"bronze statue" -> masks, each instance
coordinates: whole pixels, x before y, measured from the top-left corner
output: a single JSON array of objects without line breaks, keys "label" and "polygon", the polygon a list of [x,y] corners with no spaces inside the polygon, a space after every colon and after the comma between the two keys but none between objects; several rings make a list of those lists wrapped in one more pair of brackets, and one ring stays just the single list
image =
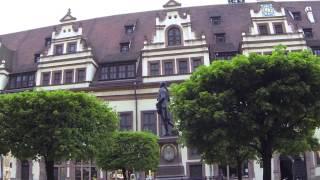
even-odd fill
[{"label": "bronze statue", "polygon": [[170,100],[169,92],[167,88],[167,86],[165,82],[161,82],[158,96],[157,101],[158,101],[156,105],[157,111],[160,116],[165,128],[165,136],[169,136],[169,127],[170,125],[173,129],[174,125],[171,122],[170,117],[170,113],[168,109],[168,107]]}]

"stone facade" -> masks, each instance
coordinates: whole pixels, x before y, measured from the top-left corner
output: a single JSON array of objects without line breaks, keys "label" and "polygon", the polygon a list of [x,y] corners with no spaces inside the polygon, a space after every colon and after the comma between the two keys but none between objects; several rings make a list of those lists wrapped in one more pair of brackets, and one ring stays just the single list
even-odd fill
[{"label": "stone facade", "polygon": [[[177,137],[164,137],[162,124],[156,112],[155,104],[160,82],[178,83],[190,77],[199,65],[209,65],[212,61],[222,59],[229,59],[237,54],[246,54],[253,53],[270,54],[274,46],[281,44],[287,46],[289,51],[312,50],[316,55],[320,54],[320,17],[320,1],[284,2],[275,2],[266,0],[255,3],[245,3],[241,1],[232,1],[232,4],[183,8],[181,4],[173,0],[169,0],[161,10],[128,14],[78,21],[72,16],[70,11],[60,20],[60,24],[53,26],[4,35],[0,35],[0,93],[10,93],[33,89],[38,90],[48,90],[65,89],[87,91],[108,102],[119,114],[121,121],[121,128],[137,131],[149,130],[160,136],[161,157],[158,171],[153,175],[160,179],[174,179],[204,177],[215,177],[221,174],[225,176],[235,176],[235,171],[231,166],[223,167],[216,164],[212,165],[202,163],[196,150],[181,146],[177,142]],[[300,170],[305,179],[320,179],[320,154],[316,152],[307,152],[297,157],[275,154],[272,163],[273,180],[277,180],[292,175],[285,169],[289,166]],[[0,178],[42,180],[45,176],[44,161],[18,160],[10,156],[1,157]],[[94,162],[71,161],[57,162],[55,172],[57,179],[74,179],[78,180],[97,179],[101,180],[108,179],[112,176],[111,172],[106,173],[95,166]],[[262,180],[262,169],[257,161],[249,160],[244,165],[244,179],[253,180]],[[136,173],[141,179],[145,177],[145,173]],[[320,137],[319,131],[315,136]]]}]

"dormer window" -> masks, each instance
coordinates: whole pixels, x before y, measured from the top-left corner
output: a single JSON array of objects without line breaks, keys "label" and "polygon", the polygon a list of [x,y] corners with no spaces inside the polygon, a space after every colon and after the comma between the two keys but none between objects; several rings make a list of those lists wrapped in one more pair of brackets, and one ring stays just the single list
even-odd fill
[{"label": "dormer window", "polygon": [[130,46],[130,42],[126,42],[124,43],[120,43],[120,52],[123,53],[129,52]]},{"label": "dormer window", "polygon": [[292,12],[293,18],[294,20],[299,21],[301,20],[301,13],[299,12]]},{"label": "dormer window", "polygon": [[34,62],[36,63],[40,62],[40,54],[35,54],[34,57]]},{"label": "dormer window", "polygon": [[210,19],[213,25],[217,25],[221,24],[221,16],[212,16]]},{"label": "dormer window", "polygon": [[55,55],[62,55],[63,53],[63,44],[57,44],[59,45],[55,45],[54,52]]},{"label": "dormer window", "polygon": [[168,46],[172,46],[181,45],[181,32],[179,28],[177,27],[173,27],[169,29],[167,35],[168,42]]},{"label": "dormer window", "polygon": [[305,38],[313,38],[313,33],[312,28],[307,28],[303,29],[303,30]]},{"label": "dormer window", "polygon": [[244,3],[246,1],[244,0],[228,0],[228,3],[231,4]]},{"label": "dormer window", "polygon": [[76,53],[77,49],[77,43],[75,42],[70,42],[69,44],[68,42],[67,48],[67,52],[70,53]]},{"label": "dormer window", "polygon": [[225,33],[219,33],[215,34],[216,39],[216,43],[225,43],[226,41],[225,37]]},{"label": "dormer window", "polygon": [[132,34],[134,31],[134,25],[126,25],[125,28],[125,33],[128,34]]},{"label": "dormer window", "polygon": [[51,37],[47,37],[46,39],[45,37],[45,46],[48,47],[51,45],[51,40],[52,42]]}]

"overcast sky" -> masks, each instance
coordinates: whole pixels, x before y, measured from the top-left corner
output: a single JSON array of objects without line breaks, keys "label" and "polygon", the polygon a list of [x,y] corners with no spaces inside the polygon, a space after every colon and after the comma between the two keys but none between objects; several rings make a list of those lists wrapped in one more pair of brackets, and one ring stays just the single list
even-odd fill
[{"label": "overcast sky", "polygon": [[[72,15],[76,17],[80,20],[111,15],[159,9],[162,9],[162,5],[166,3],[169,0],[0,0],[0,34],[4,34],[52,25],[59,23],[60,18],[64,16],[68,8],[72,8]],[[205,5],[226,3],[229,0],[177,0],[181,2],[183,7]],[[257,0],[246,0],[246,2],[254,2]]]}]

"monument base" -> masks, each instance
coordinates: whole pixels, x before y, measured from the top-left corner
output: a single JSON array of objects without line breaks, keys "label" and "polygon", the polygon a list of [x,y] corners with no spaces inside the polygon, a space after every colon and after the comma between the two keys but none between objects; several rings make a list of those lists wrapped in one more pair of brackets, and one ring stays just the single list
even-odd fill
[{"label": "monument base", "polygon": [[184,177],[185,177],[184,167],[182,164],[181,153],[179,145],[177,142],[178,138],[178,136],[163,136],[165,137],[160,137],[159,142],[160,150],[160,164],[156,174],[157,179],[167,179],[165,180],[174,179],[180,179]]}]

